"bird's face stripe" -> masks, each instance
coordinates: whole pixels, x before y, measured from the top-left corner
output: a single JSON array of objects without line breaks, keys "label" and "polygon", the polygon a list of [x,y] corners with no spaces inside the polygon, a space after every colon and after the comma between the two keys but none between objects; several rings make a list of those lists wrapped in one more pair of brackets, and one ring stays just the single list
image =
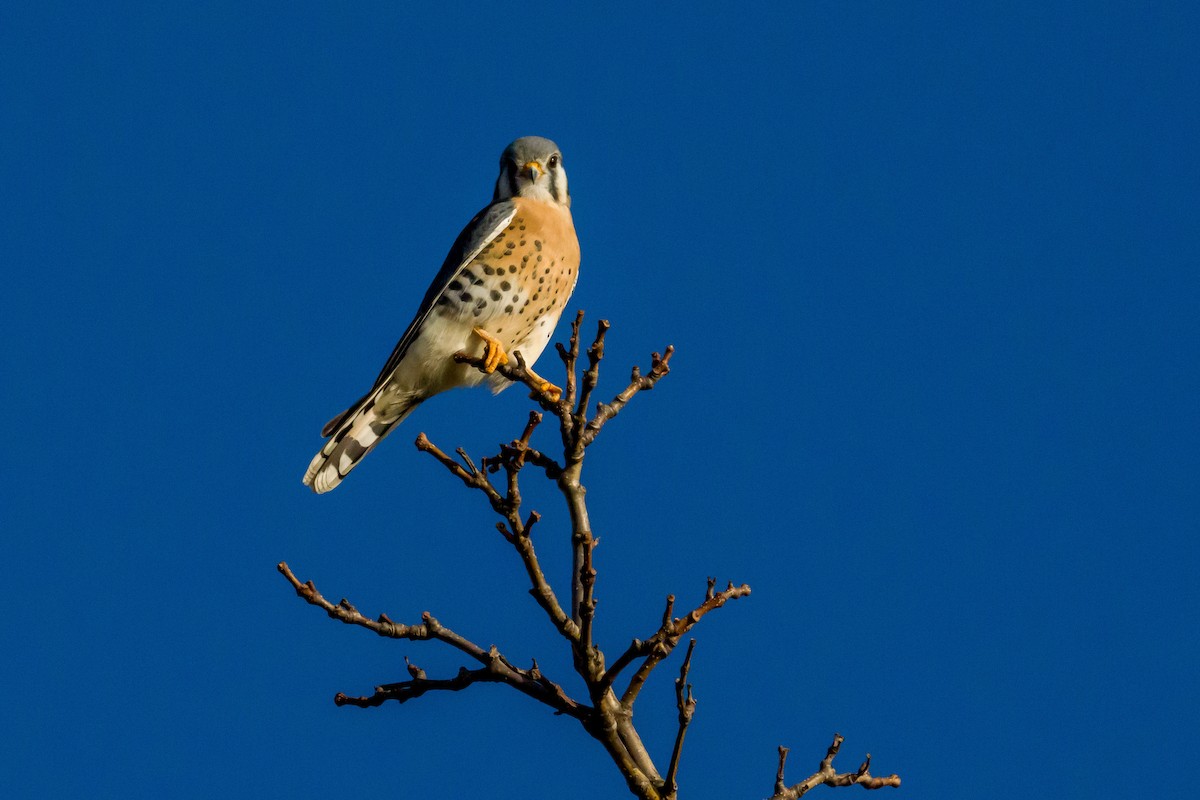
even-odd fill
[{"label": "bird's face stripe", "polygon": [[514,164],[510,162],[506,162],[506,171],[508,178],[508,188],[510,197],[519,195],[518,174]]}]

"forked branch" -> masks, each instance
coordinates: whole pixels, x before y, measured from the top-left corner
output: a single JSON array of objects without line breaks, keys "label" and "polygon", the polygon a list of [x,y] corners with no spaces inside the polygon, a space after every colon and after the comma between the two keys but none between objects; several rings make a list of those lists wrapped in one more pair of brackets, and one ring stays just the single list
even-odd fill
[{"label": "forked branch", "polygon": [[887,787],[898,788],[901,784],[901,778],[895,774],[881,778],[870,776],[869,769],[871,757],[869,753],[856,772],[838,773],[833,768],[833,759],[837,755],[844,740],[842,734],[835,734],[832,742],[820,764],[818,770],[801,782],[789,787],[785,785],[784,776],[785,763],[789,750],[784,746],[779,747],[779,761],[773,796],[768,800],[796,800],[818,785],[841,786],[859,785],[866,789],[877,789]]},{"label": "forked branch", "polygon": [[[595,592],[599,576],[593,553],[599,540],[591,529],[581,476],[585,452],[603,430],[640,392],[650,390],[669,373],[673,347],[654,353],[647,373],[634,366],[629,383],[609,403],[599,402],[590,418],[587,410],[598,387],[609,323],[602,320],[586,353],[587,365],[579,376],[582,311],[573,320],[568,345],[555,344],[566,372],[561,394],[544,391],[546,383],[532,373],[519,351],[496,369],[503,377],[526,386],[543,411],[558,418],[561,458],[534,447],[531,441],[544,416],[532,411],[520,435],[477,464],[460,448],[452,457],[420,433],[415,444],[470,489],[480,492],[500,519],[495,526],[518,555],[529,580],[530,594],[571,650],[573,667],[587,688],[590,705],[572,699],[560,685],[543,675],[535,660],[529,670],[515,666],[493,646],[486,649],[444,626],[426,611],[419,624],[400,624],[382,613],[374,620],[360,613],[348,600],[330,603],[310,581],[301,582],[283,562],[278,568],[300,597],[341,622],[362,627],[386,638],[441,641],[464,654],[479,666],[461,668],[453,677],[433,678],[409,662],[409,680],[375,686],[373,694],[355,697],[337,693],[335,703],[369,708],[393,700],[401,704],[431,692],[458,692],[478,683],[504,683],[578,722],[602,745],[623,776],[632,795],[646,800],[678,800],[677,780],[685,736],[694,716],[696,701],[688,679],[696,640],[691,640],[674,686],[678,725],[665,773],[660,773],[633,724],[633,706],[648,678],[705,615],[752,592],[747,584],[716,590],[716,578],[709,578],[703,600],[681,617],[674,616],[675,596],[668,596],[660,627],[645,639],[635,639],[610,666],[594,640],[598,603]],[[524,511],[520,477],[528,465],[555,483],[567,506],[571,524],[569,540],[572,553],[570,604],[563,606],[543,570],[531,536],[541,517],[536,510]],[[831,764],[843,739],[838,735],[816,773],[790,788],[783,780],[787,748],[781,748],[774,800],[794,800],[817,785],[899,786],[899,777],[875,778],[868,771],[870,756],[855,773],[837,773]],[[614,689],[614,682],[630,668],[633,673],[619,699]],[[454,359],[486,371],[484,360],[460,353]]]}]

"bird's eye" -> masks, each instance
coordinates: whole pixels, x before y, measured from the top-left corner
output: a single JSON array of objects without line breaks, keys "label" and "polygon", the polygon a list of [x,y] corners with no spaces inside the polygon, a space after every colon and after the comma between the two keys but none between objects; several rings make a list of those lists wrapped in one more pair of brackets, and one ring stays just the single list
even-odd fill
[{"label": "bird's eye", "polygon": [[549,158],[548,162],[548,166],[551,168],[557,167],[560,161],[559,155],[555,154]]}]

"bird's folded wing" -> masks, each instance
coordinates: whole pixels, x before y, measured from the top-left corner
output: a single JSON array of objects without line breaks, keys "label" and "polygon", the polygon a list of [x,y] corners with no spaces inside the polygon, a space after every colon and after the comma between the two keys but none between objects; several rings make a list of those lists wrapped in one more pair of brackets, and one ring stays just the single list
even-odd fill
[{"label": "bird's folded wing", "polygon": [[511,199],[492,203],[477,214],[458,236],[445,260],[441,269],[429,287],[416,314],[386,362],[374,384],[373,389],[377,388],[387,380],[399,364],[424,321],[439,298],[462,267],[474,260],[488,243],[497,237],[510,223],[516,214],[517,205]]}]

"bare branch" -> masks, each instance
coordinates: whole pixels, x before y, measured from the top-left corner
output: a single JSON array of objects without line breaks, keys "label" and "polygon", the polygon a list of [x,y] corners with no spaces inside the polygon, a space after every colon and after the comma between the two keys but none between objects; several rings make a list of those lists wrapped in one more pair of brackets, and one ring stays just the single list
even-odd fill
[{"label": "bare branch", "polygon": [[[715,579],[709,578],[705,601],[682,618],[670,619],[674,596],[669,596],[663,624],[658,631],[641,645],[639,655],[645,654],[646,658],[635,673],[621,699],[622,707],[631,708],[647,678],[654,668],[671,653],[682,635],[686,633],[709,612],[721,607],[731,599],[738,599],[751,594],[751,588],[746,584],[736,587],[730,582],[725,590],[714,592]],[[621,664],[623,668],[628,662],[623,655],[614,666]]]},{"label": "bare branch", "polygon": [[877,789],[887,787],[898,788],[901,784],[900,776],[894,774],[880,778],[871,776],[869,772],[870,757],[869,753],[857,771],[848,773],[836,773],[832,764],[834,758],[838,753],[845,738],[840,734],[835,734],[831,744],[817,771],[800,783],[787,787],[784,780],[784,766],[788,749],[781,746],[779,750],[779,762],[774,793],[769,800],[795,800],[817,786],[822,784],[835,787],[840,786],[859,785],[866,789]]},{"label": "bare branch", "polygon": [[600,403],[597,407],[596,414],[583,432],[580,440],[584,446],[590,445],[605,424],[619,413],[635,394],[640,391],[653,389],[657,382],[669,372],[669,362],[674,352],[674,347],[669,345],[661,356],[656,352],[652,354],[652,365],[650,373],[643,376],[637,366],[633,368],[629,385],[608,404]]},{"label": "bare branch", "polygon": [[539,672],[535,675],[514,666],[493,647],[486,650],[441,624],[428,612],[423,613],[421,625],[406,625],[394,622],[384,613],[376,621],[364,616],[346,599],[332,605],[316,588],[312,581],[302,582],[295,576],[286,563],[280,562],[278,569],[306,602],[321,608],[332,618],[374,631],[380,636],[413,640],[434,639],[450,645],[484,665],[486,671],[496,677],[463,678],[461,674],[450,681],[467,682],[452,687],[440,684],[428,685],[418,683],[420,679],[410,664],[409,673],[415,676],[413,681],[381,687],[369,698],[350,698],[339,693],[338,704],[377,705],[389,699],[405,701],[432,689],[460,689],[471,683],[483,680],[508,683],[520,691],[554,708],[556,712],[582,719],[587,719],[593,710],[569,697],[562,688]]},{"label": "bare branch", "polygon": [[576,396],[576,364],[578,356],[579,333],[584,316],[584,312],[579,309],[571,325],[571,333],[568,346],[564,348],[560,342],[555,344],[556,349],[564,365],[566,375],[563,399],[568,409],[574,404]]},{"label": "bare branch", "polygon": [[580,629],[577,623],[570,619],[560,604],[553,590],[544,575],[528,532],[541,517],[536,512],[532,512],[523,527],[522,532],[514,537],[512,542],[520,557],[532,585],[530,593],[547,614],[558,631],[570,641],[577,642],[580,636]]},{"label": "bare branch", "polygon": [[692,685],[687,682],[691,659],[697,640],[691,639],[679,675],[675,682],[676,698],[678,713],[678,730],[665,779],[665,800],[674,800],[677,794],[677,786],[676,777],[685,734],[693,716],[696,704],[692,691]]},{"label": "bare branch", "polygon": [[389,700],[394,700],[401,704],[421,696],[429,691],[459,691],[474,683],[483,682],[502,682],[505,678],[485,667],[473,671],[463,667],[453,679],[430,679],[422,677],[409,681],[378,686],[371,696],[352,697],[340,692],[335,695],[334,702],[339,706],[349,705],[364,708],[378,706]]},{"label": "bare branch", "polygon": [[477,469],[460,447],[457,451],[468,464],[468,469],[434,445],[422,431],[415,441],[415,445],[420,451],[429,453],[458,478],[469,488],[477,489],[483,492],[488,498],[493,508],[499,513],[504,514],[506,510],[504,506],[504,498],[491,483],[485,471]]},{"label": "bare branch", "polygon": [[786,789],[784,781],[785,762],[789,751],[787,747],[780,745],[778,748],[779,762],[774,789],[775,796],[781,795]]},{"label": "bare branch", "polygon": [[597,334],[588,351],[589,365],[583,376],[582,387],[577,405],[574,412],[575,428],[574,433],[577,438],[581,436],[583,427],[586,422],[586,414],[591,395],[598,383],[599,371],[599,366],[604,354],[604,340],[610,325],[607,320],[599,320]]},{"label": "bare branch", "polygon": [[[597,603],[594,551],[599,541],[591,528],[581,475],[585,451],[603,429],[639,392],[651,390],[670,370],[673,346],[653,355],[648,373],[634,367],[628,384],[610,403],[598,403],[590,421],[587,410],[597,388],[609,322],[600,320],[581,376],[578,372],[583,311],[573,319],[568,345],[554,345],[566,371],[562,395],[546,394],[546,382],[533,373],[518,350],[495,370],[506,379],[525,385],[543,410],[558,418],[562,452],[561,461],[532,446],[532,439],[544,415],[531,411],[520,437],[499,446],[499,453],[474,462],[461,447],[454,458],[431,443],[422,432],[415,441],[419,450],[428,453],[468,487],[482,492],[500,520],[495,527],[516,551],[529,579],[530,593],[558,631],[570,644],[573,666],[586,685],[592,705],[580,704],[542,673],[535,659],[528,670],[514,666],[494,646],[486,649],[443,626],[427,611],[418,625],[397,624],[384,614],[370,620],[345,599],[334,605],[321,595],[311,581],[301,583],[283,562],[278,569],[303,599],[345,624],[353,624],[389,638],[439,640],[478,662],[479,668],[462,667],[454,677],[434,679],[405,658],[409,680],[377,686],[372,695],[353,697],[340,693],[334,698],[338,705],[377,706],[390,700],[402,703],[430,692],[458,692],[476,683],[505,683],[580,723],[601,744],[624,777],[631,793],[643,800],[678,800],[677,779],[685,737],[697,706],[688,677],[696,640],[691,639],[675,683],[678,726],[665,777],[661,776],[633,724],[633,705],[651,673],[706,614],[752,592],[746,584],[717,591],[715,578],[708,578],[703,601],[682,617],[674,617],[675,597],[668,594],[659,628],[648,639],[635,639],[606,670],[604,654],[593,640]],[[530,534],[541,518],[537,511],[522,511],[520,472],[529,464],[555,482],[569,509],[572,557],[570,609],[562,607],[541,567]],[[773,800],[794,800],[817,785],[860,785],[870,789],[900,785],[897,775],[877,779],[869,774],[870,757],[853,773],[837,773],[831,765],[843,739],[838,734],[816,773],[790,788],[783,779],[787,748],[780,748]],[[618,700],[613,683],[631,667],[635,667],[623,695]],[[486,372],[484,360],[459,352],[454,359]],[[504,481],[489,478],[503,471]]]},{"label": "bare branch", "polygon": [[[506,519],[507,525],[498,522],[497,527],[518,553],[531,583],[530,593],[547,614],[557,630],[565,637],[573,642],[579,639],[579,625],[566,614],[545,577],[529,535],[529,529],[541,516],[532,511],[523,521],[521,517],[521,499],[519,489],[518,474],[530,457],[529,440],[543,416],[532,411],[522,436],[508,445],[502,445],[500,455],[493,459],[484,459],[484,469],[476,469],[467,458],[469,471],[434,445],[422,432],[416,440],[417,449],[431,454],[469,487],[485,493],[493,510]],[[506,492],[503,496],[487,478],[487,472],[495,472],[504,469],[506,474]]]}]

